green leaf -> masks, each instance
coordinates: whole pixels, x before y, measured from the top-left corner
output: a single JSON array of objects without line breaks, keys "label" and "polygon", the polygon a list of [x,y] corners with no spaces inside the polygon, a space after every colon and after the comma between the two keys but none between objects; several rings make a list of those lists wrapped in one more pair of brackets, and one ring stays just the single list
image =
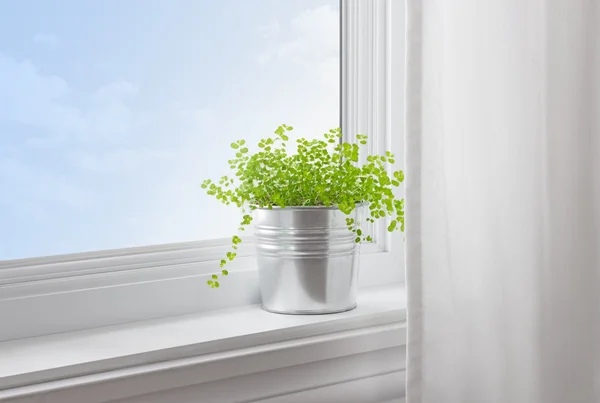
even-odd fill
[{"label": "green leaf", "polygon": [[240,146],[236,143],[231,143],[231,148],[236,149],[240,148],[238,147]]},{"label": "green leaf", "polygon": [[227,270],[222,270],[222,275],[227,276],[229,273]]},{"label": "green leaf", "polygon": [[216,280],[217,278],[218,280],[218,277],[215,273],[214,275],[213,273],[212,278]]},{"label": "green leaf", "polygon": [[392,220],[388,226],[387,230],[390,232],[391,232],[396,228],[397,222],[396,220]]}]

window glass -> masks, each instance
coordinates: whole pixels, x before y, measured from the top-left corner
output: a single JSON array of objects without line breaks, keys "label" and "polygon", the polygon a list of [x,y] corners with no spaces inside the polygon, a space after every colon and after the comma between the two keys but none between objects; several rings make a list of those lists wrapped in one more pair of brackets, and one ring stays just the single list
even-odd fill
[{"label": "window glass", "polygon": [[339,0],[52,0],[3,0],[0,4],[0,260],[225,237],[235,234],[240,216],[234,205],[226,207],[206,195],[200,187],[201,180],[228,174],[229,143],[243,137],[252,146],[283,122],[295,126],[295,134],[312,138],[339,124]]}]

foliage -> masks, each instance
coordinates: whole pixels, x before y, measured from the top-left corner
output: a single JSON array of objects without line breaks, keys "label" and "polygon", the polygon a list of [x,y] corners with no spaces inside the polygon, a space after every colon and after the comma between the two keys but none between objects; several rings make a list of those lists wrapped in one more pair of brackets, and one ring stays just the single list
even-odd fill
[{"label": "foliage", "polygon": [[[244,139],[230,143],[236,157],[228,161],[235,177],[223,176],[217,184],[209,179],[204,181],[201,186],[207,193],[227,205],[234,204],[245,212],[239,230],[243,231],[252,221],[251,211],[257,208],[267,208],[293,206],[335,206],[347,215],[351,214],[358,203],[366,202],[369,210],[366,221],[371,223],[384,218],[388,219],[388,231],[404,230],[404,200],[395,198],[392,188],[400,186],[404,179],[403,171],[398,170],[388,173],[388,167],[396,162],[394,156],[389,150],[383,155],[368,155],[364,163],[359,163],[360,151],[367,143],[367,135],[356,135],[357,143],[341,142],[342,134],[340,129],[331,129],[322,139],[308,140],[303,138],[297,139],[297,151],[290,152],[289,133],[293,128],[284,124],[275,129],[275,136],[260,140],[257,152],[251,153]],[[356,233],[356,242],[372,241],[371,235],[365,235],[359,224],[351,218],[347,218],[348,229]],[[232,239],[232,251],[227,253],[226,259],[221,260],[221,268],[236,257],[236,251],[242,240],[236,234]],[[213,288],[219,288],[219,275],[214,274],[208,284]],[[227,270],[222,269],[221,275],[228,275]]]}]

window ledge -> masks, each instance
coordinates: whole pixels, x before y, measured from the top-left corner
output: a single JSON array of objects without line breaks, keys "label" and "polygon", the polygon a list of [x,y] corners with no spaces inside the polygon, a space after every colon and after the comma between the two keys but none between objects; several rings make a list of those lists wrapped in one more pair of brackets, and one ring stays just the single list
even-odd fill
[{"label": "window ledge", "polygon": [[[360,291],[358,309],[334,315],[294,316],[272,314],[262,311],[259,305],[225,309],[168,318],[4,342],[0,344],[0,400],[66,390],[85,386],[110,387],[111,381],[136,378],[145,374],[170,373],[159,381],[138,382],[136,394],[201,383],[317,361],[405,345],[405,300],[404,285],[370,287]],[[117,390],[113,388],[93,393],[109,394]],[[99,402],[110,400],[93,400]]]},{"label": "window ledge", "polygon": [[[185,244],[155,246],[142,249],[111,251],[64,257],[34,259],[15,266],[0,266],[0,342],[137,322],[250,305],[260,302],[257,265],[254,257],[242,257],[231,263],[230,273],[219,292],[215,292],[205,285],[214,271],[219,271],[217,257],[225,255],[220,246]],[[359,288],[366,288],[403,281],[402,258],[400,254],[380,250],[376,244],[368,244],[361,248],[359,279]]]}]

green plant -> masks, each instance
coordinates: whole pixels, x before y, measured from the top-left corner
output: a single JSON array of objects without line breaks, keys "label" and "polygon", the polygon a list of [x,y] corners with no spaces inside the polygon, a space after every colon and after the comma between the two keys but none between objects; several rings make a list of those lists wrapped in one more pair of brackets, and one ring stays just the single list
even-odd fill
[{"label": "green plant", "polygon": [[[388,166],[395,163],[395,156],[389,150],[383,155],[368,155],[365,163],[359,164],[360,149],[367,144],[367,135],[356,135],[357,143],[342,142],[341,129],[331,129],[322,139],[308,140],[303,138],[297,139],[297,151],[289,152],[289,133],[293,128],[284,124],[275,129],[276,136],[260,140],[257,152],[251,153],[244,139],[230,143],[236,157],[228,161],[235,177],[223,176],[217,184],[209,179],[204,181],[201,187],[226,205],[233,204],[242,209],[244,215],[238,231],[242,231],[252,220],[251,211],[257,208],[265,208],[293,206],[335,206],[348,216],[359,202],[367,202],[369,211],[366,221],[372,223],[379,219],[389,218],[388,231],[404,230],[404,200],[395,198],[392,189],[399,186],[404,179],[403,171],[398,170],[388,173]],[[348,229],[356,233],[356,242],[372,241],[371,236],[364,233],[360,224],[347,217]],[[232,239],[232,249],[221,262],[222,275],[229,274],[223,267],[236,257],[236,251],[242,239],[236,235]],[[207,284],[214,288],[219,288],[219,275],[214,274]]]}]

